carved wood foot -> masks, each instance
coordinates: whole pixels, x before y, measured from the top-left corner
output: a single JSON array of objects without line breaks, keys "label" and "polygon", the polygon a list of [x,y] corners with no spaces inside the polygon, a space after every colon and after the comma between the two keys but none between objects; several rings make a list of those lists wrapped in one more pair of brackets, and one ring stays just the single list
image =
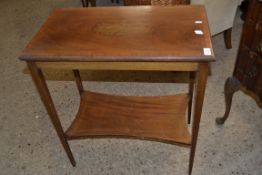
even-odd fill
[{"label": "carved wood foot", "polygon": [[231,49],[232,47],[231,38],[232,28],[230,28],[224,31],[224,38],[225,44],[227,49]]},{"label": "carved wood foot", "polygon": [[240,83],[237,79],[233,77],[229,77],[226,81],[224,88],[225,99],[226,107],[224,116],[220,118],[216,118],[216,123],[219,124],[224,124],[224,123],[228,117],[231,107],[233,94],[240,89]]}]

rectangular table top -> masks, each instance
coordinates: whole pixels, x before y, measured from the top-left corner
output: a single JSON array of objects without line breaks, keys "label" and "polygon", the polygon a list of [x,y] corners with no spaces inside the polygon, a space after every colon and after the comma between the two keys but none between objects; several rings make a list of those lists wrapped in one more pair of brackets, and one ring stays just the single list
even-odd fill
[{"label": "rectangular table top", "polygon": [[[199,5],[193,6],[170,6],[166,7],[144,6],[114,7],[78,8],[72,8],[58,9],[52,12],[47,20],[26,47],[20,57],[21,60],[32,61],[122,61],[133,61],[137,62],[141,61],[145,62],[150,61],[184,61],[197,62],[214,61],[214,56],[210,36],[207,19],[204,6]],[[200,35],[195,33],[200,31]]]}]

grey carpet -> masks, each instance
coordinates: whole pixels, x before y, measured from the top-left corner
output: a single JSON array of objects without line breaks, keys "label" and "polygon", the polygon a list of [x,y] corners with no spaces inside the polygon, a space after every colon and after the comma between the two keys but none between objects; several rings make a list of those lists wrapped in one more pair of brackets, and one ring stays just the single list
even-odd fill
[{"label": "grey carpet", "polygon": [[[12,0],[0,0],[0,56],[0,144],[0,174],[7,175],[24,174],[28,175],[39,174],[68,174],[109,175],[135,175],[139,174],[156,175],[187,174],[189,153],[188,149],[166,144],[147,141],[120,139],[89,139],[70,142],[77,164],[75,168],[71,166],[49,120],[46,112],[40,100],[29,75],[25,69],[25,64],[17,59],[22,50],[52,10],[59,7],[80,7],[81,3],[77,0],[22,0],[18,1]],[[241,92],[236,93],[234,98],[230,117],[224,126],[216,126],[215,118],[223,115],[224,107],[223,87],[225,79],[232,74],[239,43],[242,24],[238,13],[233,31],[233,49],[229,50],[225,49],[222,34],[218,35],[213,38],[214,49],[217,61],[212,64],[213,75],[209,77],[207,87],[193,173],[195,175],[226,175],[233,174],[262,175],[262,111],[251,97],[245,95]],[[82,72],[85,80],[86,89],[102,92],[129,95],[149,95],[172,94],[182,91],[187,85],[182,84],[184,75],[174,78],[177,74],[170,73],[158,75],[154,74],[129,73],[111,72]],[[68,80],[72,79],[71,72],[59,72],[50,70],[45,72],[49,80],[48,83],[64,127],[68,126],[78,108],[79,97],[74,82]],[[159,82],[151,84],[142,81],[151,80],[161,81],[163,78],[178,82],[176,83],[167,83]],[[98,5],[111,5],[109,0],[99,0]],[[127,82],[113,82],[124,80],[139,80],[139,83]],[[99,82],[93,80],[104,80],[107,82]]]}]

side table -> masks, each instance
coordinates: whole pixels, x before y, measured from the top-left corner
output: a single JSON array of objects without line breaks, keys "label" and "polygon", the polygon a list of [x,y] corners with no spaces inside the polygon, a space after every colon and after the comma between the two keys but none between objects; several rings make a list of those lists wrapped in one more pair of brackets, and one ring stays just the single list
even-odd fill
[{"label": "side table", "polygon": [[[215,61],[204,6],[186,6],[160,7],[144,6],[142,7],[122,7],[80,8],[58,9],[53,12],[24,50],[19,59],[26,61],[37,89],[63,146],[73,166],[76,164],[68,143],[72,139],[96,137],[129,137],[154,140],[186,146],[190,148],[189,175],[192,170],[204,97],[206,83],[208,72],[208,62]],[[190,71],[189,93],[166,96],[145,97],[129,96],[120,96],[84,91],[79,71],[83,69],[94,70],[131,70],[154,71]],[[80,107],[75,119],[65,132],[62,127],[44,77],[42,70],[46,68],[61,69],[68,69],[73,70],[80,95]],[[186,119],[186,109],[190,119],[194,86],[194,82],[197,82],[195,90],[194,111],[192,126],[192,137],[188,130]]]}]

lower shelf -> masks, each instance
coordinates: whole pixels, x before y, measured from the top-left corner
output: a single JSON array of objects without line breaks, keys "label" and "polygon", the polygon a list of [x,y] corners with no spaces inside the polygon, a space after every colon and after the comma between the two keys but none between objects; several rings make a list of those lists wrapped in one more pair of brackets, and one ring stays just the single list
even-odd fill
[{"label": "lower shelf", "polygon": [[66,132],[67,139],[72,139],[88,137],[101,137],[105,136],[114,137],[133,137],[143,139],[158,140],[158,141],[179,143],[189,145],[191,142],[191,137],[186,124],[186,111],[188,103],[188,98],[187,94],[181,94],[170,96],[157,96],[153,97],[135,96],[121,96],[109,95],[85,91],[81,95],[81,100],[79,110],[76,117]]}]

